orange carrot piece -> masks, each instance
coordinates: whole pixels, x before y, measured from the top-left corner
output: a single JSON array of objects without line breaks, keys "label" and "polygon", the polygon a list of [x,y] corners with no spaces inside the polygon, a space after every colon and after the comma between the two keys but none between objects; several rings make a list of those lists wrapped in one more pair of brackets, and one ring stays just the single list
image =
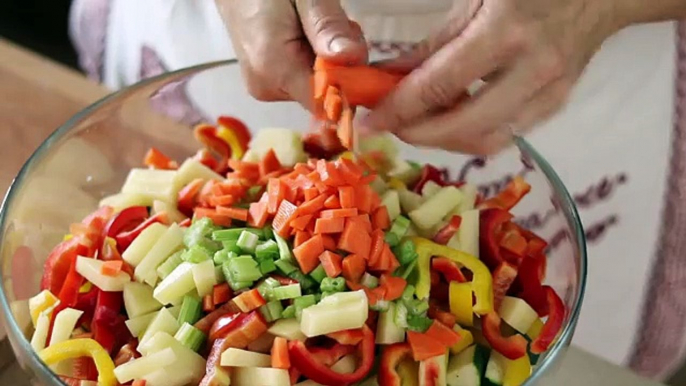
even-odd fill
[{"label": "orange carrot piece", "polygon": [[345,224],[345,219],[340,217],[336,218],[320,218],[316,220],[314,232],[315,234],[334,233],[338,233],[342,232]]},{"label": "orange carrot piece", "polygon": [[369,258],[371,246],[371,236],[356,222],[347,220],[345,226],[338,243],[338,249],[340,249],[351,253],[356,254],[365,259]]},{"label": "orange carrot piece", "polygon": [[299,206],[297,211],[299,216],[310,214],[314,215],[323,208],[326,200],[329,197],[325,195],[320,195],[315,198],[306,202]]},{"label": "orange carrot piece", "polygon": [[337,195],[332,195],[325,201],[324,206],[329,209],[339,209],[340,207],[340,203],[339,199]]},{"label": "orange carrot piece", "polygon": [[339,218],[357,216],[358,212],[356,208],[350,208],[348,209],[335,209],[323,210],[320,214],[320,218]]},{"label": "orange carrot piece", "polygon": [[342,258],[340,255],[330,251],[324,251],[319,257],[320,262],[326,273],[328,277],[332,277],[333,278],[339,276],[342,272]]},{"label": "orange carrot piece", "polygon": [[218,182],[214,180],[206,181],[200,190],[197,197],[197,202],[202,205],[206,206],[210,206],[210,198],[214,195],[212,191],[214,187]]},{"label": "orange carrot piece", "polygon": [[293,253],[301,269],[305,274],[309,273],[316,268],[319,263],[318,258],[324,251],[323,241],[320,235],[314,235],[308,240],[293,249]]},{"label": "orange carrot piece", "polygon": [[372,232],[371,238],[372,237],[371,249],[368,264],[368,266],[372,269],[378,270],[378,266],[385,243],[384,240],[384,233],[381,229],[377,229]]},{"label": "orange carrot piece", "polygon": [[258,165],[260,174],[263,176],[267,174],[278,170],[282,168],[282,166],[274,150],[270,148],[269,150],[262,159]]},{"label": "orange carrot piece", "polygon": [[118,275],[122,271],[124,260],[111,260],[104,262],[101,268],[101,273],[106,276],[110,276],[113,277]]},{"label": "orange carrot piece", "polygon": [[304,194],[305,201],[309,201],[315,198],[320,194],[318,189],[313,186],[311,187],[303,190]]},{"label": "orange carrot piece", "polygon": [[349,221],[357,222],[366,232],[371,233],[373,229],[372,224],[371,222],[368,214],[357,214],[359,215],[349,217]]},{"label": "orange carrot piece", "polygon": [[225,194],[223,195],[219,195],[213,196],[209,198],[209,201],[212,206],[223,206],[227,207],[232,205],[236,203],[238,201],[237,200],[233,195],[229,194]]},{"label": "orange carrot piece", "polygon": [[291,221],[291,227],[296,230],[300,231],[304,231],[309,223],[313,217],[313,215],[303,215],[305,216],[300,216],[296,218]]},{"label": "orange carrot piece", "polygon": [[371,213],[372,195],[377,194],[367,185],[360,185],[356,187],[355,196],[356,206],[358,210],[362,213]]},{"label": "orange carrot piece", "polygon": [[205,208],[195,208],[194,215],[195,219],[199,219],[207,217],[216,225],[224,227],[230,227],[232,222],[231,218],[225,215],[219,214],[215,209]]},{"label": "orange carrot piece", "polygon": [[355,189],[351,186],[343,186],[338,189],[339,193],[339,197],[341,208],[355,208]]},{"label": "orange carrot piece", "polygon": [[325,184],[329,186],[338,186],[345,182],[333,162],[328,162],[322,159],[317,162],[317,172],[319,175],[319,180]]},{"label": "orange carrot piece", "polygon": [[272,222],[272,226],[275,232],[280,236],[284,238],[288,237],[290,230],[290,222],[292,219],[298,208],[290,202],[286,200],[282,200],[280,205],[274,218]]},{"label": "orange carrot piece", "polygon": [[[333,84],[337,85],[342,95],[344,95],[350,105],[355,106],[363,106],[369,108],[373,108],[377,104],[397,86],[404,76],[400,74],[391,73],[372,66],[340,66],[342,67],[328,68],[316,71],[319,73],[325,73],[325,75],[319,75],[329,84]],[[359,80],[364,78],[364,82]]]},{"label": "orange carrot piece", "polygon": [[391,301],[395,300],[400,298],[407,284],[406,280],[401,277],[396,277],[389,274],[383,274],[380,279],[379,286],[385,288],[385,295],[384,300]]},{"label": "orange carrot piece", "polygon": [[218,284],[213,287],[213,294],[212,294],[214,306],[228,302],[231,298],[232,294],[232,291],[228,283],[221,283],[223,284]]},{"label": "orange carrot piece", "polygon": [[191,214],[193,208],[196,204],[196,198],[201,189],[205,185],[205,180],[199,178],[192,181],[180,190],[177,196],[177,206],[179,210],[186,214]]},{"label": "orange carrot piece", "polygon": [[272,368],[283,369],[288,369],[291,367],[289,355],[288,350],[288,343],[286,339],[282,337],[275,337],[271,351],[271,364]]},{"label": "orange carrot piece", "polygon": [[207,312],[211,312],[215,310],[215,306],[213,298],[213,295],[209,294],[203,297],[202,306],[203,304],[203,311]]},{"label": "orange carrot piece", "polygon": [[353,130],[353,122],[354,114],[352,109],[349,107],[344,109],[341,113],[340,119],[337,131],[337,135],[342,145],[347,149],[353,149],[353,141],[354,135]]},{"label": "orange carrot piece", "polygon": [[373,212],[372,219],[372,224],[374,229],[378,229],[385,230],[390,227],[390,219],[387,208],[384,206],[380,206]]},{"label": "orange carrot piece", "polygon": [[322,237],[324,248],[327,250],[334,251],[337,247],[337,243],[331,235],[323,234],[322,233]]},{"label": "orange carrot piece", "polygon": [[296,231],[293,244],[293,247],[296,248],[301,245],[306,241],[311,238],[311,235],[306,231]]},{"label": "orange carrot piece", "polygon": [[365,271],[366,267],[366,260],[362,256],[355,254],[351,254],[344,258],[342,262],[342,274],[345,278],[347,280],[354,282],[359,282]]},{"label": "orange carrot piece", "polygon": [[383,249],[381,255],[380,260],[378,264],[378,271],[385,271],[389,272],[395,270],[400,265],[395,256],[392,252],[388,244],[384,243]]},{"label": "orange carrot piece", "polygon": [[334,63],[321,57],[316,57],[313,68],[316,71],[330,69],[337,68],[343,66]]},{"label": "orange carrot piece", "polygon": [[148,151],[145,156],[144,160],[144,164],[149,167],[156,169],[173,170],[178,168],[178,163],[167,156],[152,146]]},{"label": "orange carrot piece", "polygon": [[216,190],[215,194],[219,195],[230,194],[238,198],[240,198],[244,196],[247,189],[243,186],[239,180],[227,180],[227,181],[215,184]]},{"label": "orange carrot piece", "polygon": [[232,300],[235,304],[242,312],[246,313],[263,306],[266,302],[257,289],[253,289],[242,293],[233,298]]},{"label": "orange carrot piece", "polygon": [[264,226],[269,215],[266,202],[258,202],[254,203],[251,203],[249,208],[248,215],[248,225],[253,227],[260,228]]},{"label": "orange carrot piece", "polygon": [[139,379],[134,381],[131,386],[146,386],[147,381],[143,379]]},{"label": "orange carrot piece", "polygon": [[340,119],[343,106],[342,103],[342,99],[338,90],[338,89],[330,85],[327,89],[324,99],[324,110],[326,114],[326,118],[336,123]]},{"label": "orange carrot piece", "polygon": [[268,202],[268,214],[275,214],[278,208],[281,203],[285,198],[287,188],[285,184],[282,180],[278,179],[270,179],[267,184]]},{"label": "orange carrot piece", "polygon": [[228,216],[229,218],[241,221],[248,221],[249,213],[248,209],[239,208],[227,207],[218,206],[216,209],[219,214]]}]

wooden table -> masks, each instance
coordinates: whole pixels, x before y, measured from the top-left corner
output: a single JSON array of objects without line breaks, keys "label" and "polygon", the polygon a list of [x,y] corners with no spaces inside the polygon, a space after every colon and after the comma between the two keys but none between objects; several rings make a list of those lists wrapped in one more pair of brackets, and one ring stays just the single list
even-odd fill
[{"label": "wooden table", "polygon": [[[26,160],[42,141],[61,124],[74,114],[89,104],[107,94],[107,89],[87,79],[78,73],[0,39],[0,121],[2,125],[0,132],[0,142],[3,146],[0,154],[0,192],[6,191],[13,178]],[[573,346],[569,351],[552,384],[569,386],[608,385],[639,386],[649,386],[658,384],[640,379],[620,367],[608,363]],[[24,386],[28,384],[15,360],[10,347],[0,326],[0,385]]]}]

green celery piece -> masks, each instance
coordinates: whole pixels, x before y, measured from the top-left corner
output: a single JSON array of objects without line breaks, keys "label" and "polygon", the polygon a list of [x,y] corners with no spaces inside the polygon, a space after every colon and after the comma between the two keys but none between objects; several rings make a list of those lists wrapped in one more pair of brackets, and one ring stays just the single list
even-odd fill
[{"label": "green celery piece", "polygon": [[282,305],[280,301],[271,301],[264,305],[259,308],[260,311],[265,318],[267,322],[272,322],[281,318],[284,310]]},{"label": "green celery piece", "polygon": [[223,249],[238,254],[242,253],[241,249],[237,244],[237,239],[235,240],[230,240],[222,241],[221,244],[222,242]]},{"label": "green celery piece", "polygon": [[405,305],[401,302],[397,302],[395,309],[394,321],[397,326],[403,328],[408,328],[408,311]]},{"label": "green celery piece", "polygon": [[384,239],[387,244],[392,248],[398,245],[400,241],[400,239],[396,234],[389,231],[385,233]]},{"label": "green celery piece", "polygon": [[186,347],[196,352],[201,348],[207,337],[203,332],[189,323],[185,322],[181,326],[180,328],[174,336],[174,338]]},{"label": "green celery piece", "polygon": [[182,253],[181,259],[186,262],[195,263],[195,264],[211,259],[211,255],[207,251],[207,250],[197,245],[194,245]]},{"label": "green celery piece", "polygon": [[263,275],[276,271],[277,268],[273,260],[264,260],[260,262],[259,263],[259,267],[260,271]]},{"label": "green celery piece", "polygon": [[222,265],[224,270],[225,275],[228,274],[227,280],[237,282],[247,281],[252,282],[258,280],[263,276],[259,269],[258,264],[251,256],[239,256],[229,260]]},{"label": "green celery piece", "polygon": [[260,294],[265,300],[269,301],[274,300],[273,289],[274,289],[282,285],[275,279],[268,277],[263,282],[258,285],[257,289]]},{"label": "green celery piece", "polygon": [[422,333],[429,329],[433,321],[433,320],[425,316],[417,315],[409,315],[407,319],[408,328],[409,330]]},{"label": "green celery piece", "polygon": [[302,296],[302,289],[300,284],[291,284],[289,285],[281,286],[273,288],[272,293],[275,300],[279,300],[294,299]]},{"label": "green celery piece", "polygon": [[212,239],[219,241],[238,240],[241,234],[245,231],[250,232],[258,236],[258,238],[262,238],[264,234],[263,233],[262,229],[248,228],[233,228],[229,229],[225,229],[212,232]]},{"label": "green celery piece", "polygon": [[200,300],[192,296],[185,295],[183,299],[179,315],[177,319],[180,325],[185,323],[194,324],[200,319],[202,308],[202,304]]},{"label": "green celery piece", "polygon": [[399,267],[399,269],[403,268],[402,269],[399,276],[408,281],[410,276],[415,270],[418,264],[418,260],[416,259],[415,259],[404,267]]},{"label": "green celery piece", "polygon": [[402,242],[392,250],[401,265],[407,265],[412,261],[417,259],[418,255],[416,252],[414,243],[410,240],[405,240]]},{"label": "green celery piece", "polygon": [[289,275],[293,272],[297,271],[298,269],[296,266],[289,261],[288,260],[280,259],[275,262],[275,264],[280,271],[285,275]]},{"label": "green celery piece", "polygon": [[296,313],[296,309],[294,305],[288,305],[283,311],[281,316],[283,317],[281,318],[295,318]]},{"label": "green celery piece", "polygon": [[290,248],[286,240],[279,236],[278,234],[274,233],[274,237],[277,243],[279,251],[280,257],[280,259],[285,260],[293,260],[293,256]]},{"label": "green celery piece", "polygon": [[427,301],[418,299],[414,299],[406,304],[408,310],[411,315],[425,315],[429,308],[429,305]]},{"label": "green celery piece", "polygon": [[346,286],[345,279],[341,277],[333,278],[326,277],[322,281],[320,287],[321,291],[326,292],[341,292],[345,290]]},{"label": "green celery piece", "polygon": [[187,247],[191,247],[196,244],[197,244],[199,240],[204,239],[212,234],[213,231],[220,229],[219,227],[215,226],[209,218],[206,217],[193,221],[191,225],[184,233],[184,245]]},{"label": "green celery piece", "polygon": [[237,281],[227,280],[228,283],[232,290],[237,291],[243,289],[249,288],[253,285],[253,281]]},{"label": "green celery piece", "polygon": [[274,260],[279,258],[279,250],[278,245],[274,240],[269,240],[259,244],[258,244],[255,250],[255,256],[258,261],[267,259]]},{"label": "green celery piece", "polygon": [[222,244],[216,241],[214,241],[208,238],[203,238],[198,240],[198,242],[192,247],[196,247],[204,249],[207,253],[211,256],[218,251],[222,249]]},{"label": "green celery piece", "polygon": [[214,254],[213,259],[215,265],[222,265],[223,263],[228,261],[233,258],[237,257],[237,254],[235,252],[227,250],[228,249],[224,249],[219,251]]},{"label": "green celery piece", "polygon": [[406,234],[411,224],[410,220],[406,217],[402,216],[398,216],[393,222],[389,231],[391,233],[395,234],[398,239],[402,239]]},{"label": "green celery piece", "polygon": [[289,278],[296,280],[301,286],[303,290],[307,290],[314,287],[317,284],[313,279],[308,276],[304,274],[299,270],[295,270],[289,274]]},{"label": "green celery piece", "polygon": [[361,279],[361,285],[368,288],[373,289],[379,286],[379,280],[377,277],[373,276],[367,272],[365,272]]},{"label": "green celery piece", "polygon": [[401,296],[400,301],[401,301],[405,303],[411,302],[414,298],[415,288],[413,285],[407,285],[404,290]]},{"label": "green celery piece", "polygon": [[262,229],[264,237],[262,237],[266,240],[270,240],[274,239],[274,233],[272,228],[268,226],[263,228]]},{"label": "green celery piece", "polygon": [[183,262],[181,258],[182,251],[177,251],[166,259],[157,269],[156,271],[159,277],[162,279],[166,278],[175,268]]},{"label": "green celery piece", "polygon": [[239,246],[243,252],[253,254],[255,253],[256,248],[259,238],[256,234],[246,230],[241,233],[237,242],[237,246]]},{"label": "green celery piece", "polygon": [[312,278],[319,283],[321,283],[323,279],[327,277],[326,272],[321,264],[320,264],[311,272],[310,273],[310,277]]},{"label": "green celery piece", "polygon": [[307,308],[316,304],[316,299],[314,295],[305,295],[294,299],[293,304],[296,310],[295,315],[299,321],[303,310]]}]

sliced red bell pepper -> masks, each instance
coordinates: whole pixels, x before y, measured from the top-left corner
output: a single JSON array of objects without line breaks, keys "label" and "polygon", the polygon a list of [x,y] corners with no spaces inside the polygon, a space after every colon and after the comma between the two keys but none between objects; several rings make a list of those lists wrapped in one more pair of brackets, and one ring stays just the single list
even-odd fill
[{"label": "sliced red bell pepper", "polygon": [[214,328],[214,339],[224,339],[226,348],[231,347],[242,349],[246,347],[253,341],[267,331],[268,326],[266,322],[259,311],[253,311],[247,314],[240,313],[236,318],[228,317],[224,322],[221,318],[214,323],[218,328]]},{"label": "sliced red bell pepper", "polygon": [[78,324],[85,324],[89,326],[91,325],[94,316],[97,300],[99,290],[97,287],[93,286],[88,292],[84,293],[79,293],[77,302],[74,308],[83,312]]},{"label": "sliced red bell pepper", "polygon": [[125,343],[133,338],[124,324],[125,318],[120,312],[123,304],[123,297],[122,292],[114,292],[98,291],[95,313],[91,324],[95,340],[106,350],[111,354],[115,352]]},{"label": "sliced red bell pepper", "polygon": [[232,152],[231,149],[227,143],[217,136],[217,128],[213,125],[202,124],[195,127],[194,134],[197,141],[201,143],[209,150],[220,156],[223,162],[221,166],[225,165],[227,160],[231,157]]},{"label": "sliced red bell pepper", "polygon": [[202,149],[197,152],[193,158],[195,160],[212,170],[216,170],[220,169],[219,162],[211,153],[211,152],[206,149]]},{"label": "sliced red bell pepper", "polygon": [[403,380],[396,370],[399,364],[405,359],[411,357],[411,349],[408,343],[396,343],[387,346],[384,348],[378,373],[378,380],[380,385],[389,386],[402,386]]},{"label": "sliced red bell pepper", "polygon": [[236,327],[239,323],[241,318],[244,314],[240,312],[235,313],[227,314],[218,318],[213,324],[209,332],[208,341],[211,345],[217,338],[221,338],[232,329]]},{"label": "sliced red bell pepper", "polygon": [[325,366],[329,367],[336,363],[342,358],[355,352],[356,348],[354,345],[346,345],[337,343],[332,346],[327,348],[315,346],[309,348],[310,353],[315,361]]},{"label": "sliced red bell pepper", "polygon": [[206,372],[198,386],[213,386],[230,384],[230,373],[220,365],[221,359],[221,355],[228,347],[226,344],[225,339],[217,339],[212,345],[206,363]]},{"label": "sliced red bell pepper", "polygon": [[542,281],[543,277],[541,273],[544,269],[544,265],[546,261],[545,256],[541,255],[535,257],[528,257],[524,259],[519,266],[516,281],[517,286],[520,290],[518,296],[524,300],[542,317],[548,315],[549,311],[548,302],[545,294],[543,290]]},{"label": "sliced red bell pepper", "polygon": [[434,271],[441,273],[447,282],[456,281],[462,283],[467,281],[464,275],[458,266],[455,262],[445,257],[434,257],[431,261],[431,266]]},{"label": "sliced red bell pepper", "polygon": [[113,238],[122,233],[127,232],[135,228],[142,223],[148,218],[148,208],[144,206],[135,206],[133,207],[129,207],[123,210],[112,218],[107,224],[104,229],[105,236]]},{"label": "sliced red bell pepper", "polygon": [[149,218],[143,222],[133,229],[129,231],[121,233],[115,236],[115,240],[117,241],[117,247],[122,254],[141,232],[143,232],[146,228],[155,223],[161,223],[163,224],[168,222],[167,214],[163,212]]},{"label": "sliced red bell pepper", "polygon": [[248,148],[248,145],[251,139],[250,131],[246,125],[240,120],[234,117],[228,116],[220,116],[218,119],[218,124],[232,130],[232,131],[238,140],[240,145],[244,150]]},{"label": "sliced red bell pepper", "polygon": [[429,164],[425,164],[422,169],[421,177],[419,179],[415,184],[412,189],[416,193],[421,194],[423,188],[426,183],[430,181],[435,183],[443,187],[445,184],[442,171],[435,167]]},{"label": "sliced red bell pepper", "polygon": [[[81,244],[86,246],[89,249],[85,256],[95,257],[95,253],[100,250],[103,241],[105,236],[104,230],[114,213],[114,208],[107,206],[102,206],[83,220],[80,225],[75,227],[76,232],[72,232],[74,238],[81,240]],[[72,229],[77,224],[73,224]]]},{"label": "sliced red bell pepper", "polygon": [[57,245],[50,253],[45,263],[41,283],[41,290],[48,290],[54,294],[59,294],[64,284],[71,267],[78,255],[85,255],[87,252],[87,248],[81,244],[78,239],[72,238]]},{"label": "sliced red bell pepper", "polygon": [[488,342],[492,348],[507,358],[513,360],[523,357],[527,352],[527,341],[522,335],[515,335],[508,337],[504,337],[500,331],[501,319],[499,315],[495,312],[491,312],[482,318],[482,330],[484,337]]},{"label": "sliced red bell pepper", "polygon": [[346,386],[360,381],[366,377],[372,369],[375,357],[374,355],[375,347],[374,334],[368,326],[364,325],[362,329],[364,336],[363,340],[358,346],[360,360],[360,364],[354,372],[347,374],[338,373],[330,369],[330,367],[318,362],[302,341],[293,341],[289,343],[289,355],[293,366],[304,375],[308,378],[316,382],[333,386]]},{"label": "sliced red bell pepper", "polygon": [[78,299],[79,290],[83,282],[83,278],[76,270],[76,259],[74,259],[70,267],[69,272],[66,277],[64,284],[59,292],[58,297],[60,301],[53,311],[49,329],[48,336],[46,341],[50,342],[51,335],[56,317],[58,313],[67,308],[72,308],[76,306]]},{"label": "sliced red bell pepper", "polygon": [[229,301],[214,310],[193,325],[208,336],[212,327],[217,320],[223,316],[240,312],[240,310],[233,301]]},{"label": "sliced red bell pepper", "polygon": [[506,210],[510,210],[531,190],[531,186],[520,176],[516,176],[510,181],[506,187],[495,196],[485,200],[479,204],[478,208],[481,209],[496,208]]},{"label": "sliced red bell pepper", "polygon": [[503,261],[492,273],[493,281],[494,303],[494,309],[498,310],[503,299],[507,293],[517,276],[517,268],[513,265]]},{"label": "sliced red bell pepper", "polygon": [[479,235],[481,259],[491,269],[495,269],[503,260],[500,249],[499,236],[505,223],[509,221],[513,218],[512,214],[504,210],[496,208],[491,208],[480,211],[480,230]]},{"label": "sliced red bell pepper", "polygon": [[439,230],[433,238],[434,242],[439,244],[446,245],[459,229],[462,220],[461,216],[453,215],[450,220],[449,223]]},{"label": "sliced red bell pepper", "polygon": [[549,312],[548,317],[538,337],[531,343],[531,352],[535,354],[540,354],[547,350],[554,340],[562,326],[566,311],[565,306],[558,294],[550,286],[544,286],[543,291],[547,298]]}]

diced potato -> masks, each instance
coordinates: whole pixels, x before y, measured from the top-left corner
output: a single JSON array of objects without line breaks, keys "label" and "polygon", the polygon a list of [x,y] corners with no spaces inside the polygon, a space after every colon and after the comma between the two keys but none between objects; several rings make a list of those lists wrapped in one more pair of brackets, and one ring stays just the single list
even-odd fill
[{"label": "diced potato", "polygon": [[538,314],[533,308],[522,299],[508,296],[505,296],[502,301],[498,313],[505,322],[520,333],[525,334],[536,320],[538,319]]},{"label": "diced potato", "polygon": [[120,211],[129,207],[136,206],[147,206],[151,205],[151,200],[149,196],[141,194],[133,193],[119,193],[112,195],[108,196],[102,199],[99,204],[100,207],[107,206],[112,207],[116,213],[120,212]]},{"label": "diced potato", "polygon": [[419,178],[421,174],[421,169],[415,168],[408,162],[402,159],[396,159],[394,163],[393,169],[388,172],[388,176],[391,177],[396,178],[406,184],[410,184]]},{"label": "diced potato", "polygon": [[[260,337],[253,341],[247,346],[247,350],[249,351],[267,354],[269,354],[273,345],[274,339],[275,341],[275,336],[269,333],[263,333]],[[297,325],[298,331],[303,337],[303,340],[307,338],[299,331],[299,325]]]},{"label": "diced potato", "polygon": [[291,340],[305,341],[307,338],[300,329],[300,322],[293,318],[287,319],[280,319],[275,322],[268,330],[269,334]]},{"label": "diced potato", "polygon": [[68,340],[71,336],[71,334],[75,327],[78,320],[84,312],[82,311],[71,308],[66,308],[56,314],[50,341],[49,346],[58,343]]},{"label": "diced potato", "polygon": [[44,349],[46,345],[47,337],[49,330],[51,317],[44,313],[41,313],[37,319],[36,327],[30,342],[32,348],[37,352],[38,352]]},{"label": "diced potato", "polygon": [[267,355],[234,348],[229,348],[221,354],[221,366],[240,367],[269,367],[271,364],[271,357]]},{"label": "diced potato", "polygon": [[419,386],[446,386],[447,382],[446,380],[448,360],[448,355],[444,354],[429,358],[420,362],[419,367]]},{"label": "diced potato", "polygon": [[46,310],[53,307],[59,303],[59,299],[48,290],[44,290],[37,295],[29,299],[29,308],[32,322],[35,328],[37,321],[40,314]]},{"label": "diced potato", "polygon": [[350,291],[337,293],[334,295],[325,297],[321,300],[319,304],[336,306],[342,304],[350,302],[358,302],[366,301],[367,298],[363,290],[357,291]]},{"label": "diced potato", "polygon": [[153,297],[153,288],[145,284],[134,282],[129,282],[124,285],[123,294],[123,298],[126,311],[129,318],[134,318],[141,315],[156,311],[162,308],[162,304]]},{"label": "diced potato", "polygon": [[192,270],[192,274],[195,285],[196,288],[200,297],[204,297],[204,296],[212,293],[214,287],[217,283],[214,264],[212,260],[206,260],[202,262],[194,265]]},{"label": "diced potato", "polygon": [[394,160],[398,155],[398,148],[392,135],[384,133],[362,137],[360,138],[359,149],[363,154],[371,152],[382,152],[390,160]]},{"label": "diced potato", "polygon": [[180,304],[176,304],[178,305],[173,305],[172,307],[168,307],[167,309],[177,320],[180,314],[181,307],[182,305]]},{"label": "diced potato", "polygon": [[135,269],[134,274],[136,280],[140,282],[144,282],[152,286],[156,284],[158,277],[156,271],[157,267],[170,255],[183,246],[183,237],[184,233],[183,229],[176,224],[172,224],[151,248],[140,263]]},{"label": "diced potato", "polygon": [[128,274],[124,272],[120,272],[115,276],[110,276],[102,274],[103,261],[81,256],[77,256],[76,271],[87,280],[100,289],[100,290],[110,292],[118,292],[123,290],[126,283],[130,282],[130,278]]},{"label": "diced potato", "polygon": [[193,277],[193,264],[191,263],[185,262],[181,264],[169,275],[153,290],[153,297],[163,304],[172,304],[180,299],[195,288],[195,285]]},{"label": "diced potato", "polygon": [[364,324],[368,316],[368,306],[367,299],[363,291],[354,291],[362,293],[363,298],[359,300],[349,301],[344,301],[328,300],[331,298],[335,298],[344,293],[335,294],[327,297],[318,304],[307,308],[303,310],[301,320],[301,330],[306,336],[310,337],[327,334],[333,332],[350,329],[361,328]]},{"label": "diced potato", "polygon": [[397,325],[394,320],[395,310],[395,303],[390,303],[388,310],[379,313],[379,319],[377,325],[376,344],[391,344],[405,341],[405,330]]},{"label": "diced potato", "polygon": [[427,181],[422,188],[421,195],[425,198],[423,199],[427,199],[431,197],[437,193],[442,189],[442,187],[436,183],[432,181]]},{"label": "diced potato", "polygon": [[292,166],[299,162],[305,162],[308,158],[304,151],[302,139],[299,133],[290,129],[280,128],[265,128],[258,131],[249,144],[250,151],[255,153],[260,160],[272,148],[282,165],[287,167]]},{"label": "diced potato", "polygon": [[404,213],[409,213],[416,209],[420,207],[424,201],[424,198],[420,195],[409,190],[404,189],[402,190],[397,190],[399,197],[400,205]]},{"label": "diced potato", "polygon": [[386,207],[391,221],[395,220],[401,213],[400,200],[398,192],[394,190],[389,190],[384,193],[382,197],[381,196],[382,204]]},{"label": "diced potato", "polygon": [[166,349],[156,352],[148,356],[142,357],[125,363],[115,368],[114,371],[115,376],[120,383],[125,383],[132,380],[140,379],[159,368],[172,364],[177,358],[172,348],[166,348]]},{"label": "diced potato", "polygon": [[357,363],[355,355],[347,355],[342,358],[331,366],[332,370],[338,373],[345,374],[349,374],[354,372],[357,367]]},{"label": "diced potato", "polygon": [[377,194],[381,195],[385,193],[389,188],[387,184],[382,178],[377,175],[375,179],[371,182],[370,186]]},{"label": "diced potato", "polygon": [[133,194],[137,194],[148,198],[148,205],[151,205],[154,200],[159,200],[169,202],[176,202],[175,179],[177,172],[173,170],[164,170],[133,168],[129,173],[121,191],[122,193]]},{"label": "diced potato", "polygon": [[159,223],[154,223],[149,226],[139,234],[124,252],[121,257],[128,263],[135,267],[139,265],[142,260],[159,239],[166,231],[167,227]]},{"label": "diced potato", "polygon": [[459,189],[453,186],[448,186],[443,188],[437,193],[428,199],[417,208],[410,212],[409,216],[413,222],[418,228],[426,230],[430,229],[442,221],[442,219],[458,205],[461,199],[462,195]]},{"label": "diced potato", "polygon": [[261,159],[259,155],[255,152],[250,149],[249,148],[243,156],[242,160],[246,162],[252,162],[256,163],[260,161]]},{"label": "diced potato", "polygon": [[146,347],[146,343],[158,333],[163,332],[173,336],[177,332],[180,327],[176,318],[175,319],[166,308],[162,308],[156,315],[150,323],[145,332],[139,340],[138,350],[141,354],[146,355],[150,353],[148,348]]},{"label": "diced potato", "polygon": [[162,212],[166,213],[168,217],[170,222],[174,222],[179,223],[188,218],[176,208],[177,207],[166,202],[158,200],[155,200],[152,205],[152,210],[153,214],[158,214]]},{"label": "diced potato", "polygon": [[[125,323],[127,327],[133,336],[137,338],[141,336],[145,330],[159,312],[155,311],[142,315],[132,318],[128,319]],[[178,318],[175,315],[174,318]]]},{"label": "diced potato", "polygon": [[479,233],[480,213],[478,209],[472,209],[466,211],[461,214],[462,219],[461,224],[456,235],[458,237],[459,247],[460,250],[478,258],[479,256]]},{"label": "diced potato", "polygon": [[255,367],[240,367],[235,369],[232,378],[232,386],[290,386],[290,380],[288,371],[284,369],[269,368],[265,367],[261,368]]},{"label": "diced potato", "polygon": [[196,160],[190,158],[182,163],[177,172],[174,182],[175,194],[186,185],[196,179],[211,180],[216,180],[220,181],[225,179],[220,175]]},{"label": "diced potato", "polygon": [[158,332],[148,341],[145,355],[149,355],[156,352],[169,348],[173,350],[176,357],[175,361],[169,365],[161,368],[147,375],[143,378],[146,382],[146,386],[183,386],[189,384],[197,385],[205,374],[206,362],[202,356],[190,349],[184,346],[169,334],[164,332]]},{"label": "diced potato", "polygon": [[461,214],[466,211],[474,209],[477,195],[477,187],[472,184],[466,184],[462,186],[461,185],[460,189],[462,193],[462,198],[458,207],[459,213],[456,214]]}]

